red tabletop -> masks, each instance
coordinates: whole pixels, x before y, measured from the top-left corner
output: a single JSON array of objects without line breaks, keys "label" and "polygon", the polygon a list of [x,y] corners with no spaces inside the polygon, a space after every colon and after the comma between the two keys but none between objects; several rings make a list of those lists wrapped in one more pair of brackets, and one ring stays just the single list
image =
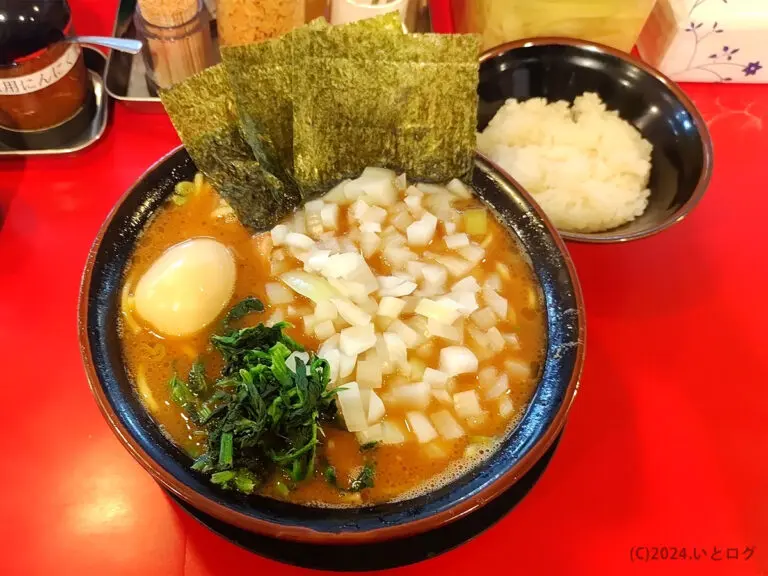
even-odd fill
[{"label": "red tabletop", "polygon": [[[768,574],[768,354],[764,351],[768,288],[765,253],[768,204],[768,86],[686,85],[685,89],[703,113],[715,141],[715,173],[708,193],[687,220],[661,235],[625,245],[570,245],[586,298],[588,329],[587,359],[581,386],[561,442],[548,469],[526,499],[491,530],[452,552],[391,574],[418,575],[495,573],[544,574]],[[81,364],[76,327],[76,306],[80,277],[91,242],[114,202],[145,169],[179,142],[166,116],[141,114],[116,104],[107,135],[93,147],[69,157],[0,160],[0,390],[0,430],[6,449],[0,465],[0,573],[18,575],[126,575],[293,574],[310,573],[249,554],[206,530],[173,504],[113,436],[91,397]],[[115,0],[72,0],[77,30],[83,34],[109,34]],[[671,548],[686,548],[687,560],[670,560]],[[643,547],[658,560],[632,560]]]}]

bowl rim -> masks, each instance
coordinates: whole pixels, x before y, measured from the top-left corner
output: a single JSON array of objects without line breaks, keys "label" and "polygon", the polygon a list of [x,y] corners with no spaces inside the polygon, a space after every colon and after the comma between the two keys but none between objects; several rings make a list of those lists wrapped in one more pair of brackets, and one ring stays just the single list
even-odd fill
[{"label": "bowl rim", "polygon": [[529,203],[541,221],[562,255],[573,289],[578,327],[575,361],[561,404],[550,425],[523,456],[516,461],[497,478],[473,495],[433,515],[401,524],[357,532],[323,532],[302,526],[287,526],[252,517],[207,499],[178,480],[146,452],[123,424],[109,400],[96,371],[88,335],[88,317],[91,283],[95,262],[105,234],[122,205],[142,183],[146,177],[185,147],[180,144],[151,165],[118,199],[103,222],[89,251],[81,280],[78,305],[78,337],[82,361],[90,389],[103,416],[123,446],[160,485],[197,509],[232,525],[252,532],[281,539],[311,544],[352,545],[404,538],[410,535],[425,532],[463,517],[493,500],[508,489],[540,459],[552,445],[562,431],[569,411],[579,388],[586,348],[586,318],[583,294],[573,261],[563,239],[538,205],[518,183],[478,151],[475,158],[487,163]]},{"label": "bowl rim", "polygon": [[[711,180],[713,169],[713,143],[706,123],[694,103],[683,91],[677,83],[650,65],[630,54],[604,44],[568,37],[546,36],[544,37],[529,37],[504,43],[484,51],[479,60],[481,66],[486,62],[513,50],[523,50],[528,48],[552,46],[567,46],[591,52],[603,53],[621,60],[653,77],[667,88],[680,102],[692,119],[701,140],[703,167],[695,188],[689,199],[674,212],[659,222],[645,229],[632,233],[611,233],[607,231],[598,236],[593,234],[556,230],[565,240],[578,242],[599,244],[620,243],[646,238],[657,234],[684,220],[702,198]],[[499,170],[504,171],[496,165]]]}]

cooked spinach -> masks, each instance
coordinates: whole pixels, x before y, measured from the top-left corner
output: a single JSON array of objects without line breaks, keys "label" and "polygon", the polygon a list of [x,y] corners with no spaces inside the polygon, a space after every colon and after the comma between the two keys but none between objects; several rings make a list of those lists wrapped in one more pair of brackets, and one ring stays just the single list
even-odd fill
[{"label": "cooked spinach", "polygon": [[258,298],[252,297],[247,297],[235,305],[226,315],[223,321],[223,328],[228,331],[230,323],[238,320],[254,312],[263,312],[264,308],[263,303]]},{"label": "cooked spinach", "polygon": [[359,492],[364,489],[373,487],[375,478],[375,469],[372,463],[366,463],[358,474],[356,478],[351,481],[349,487],[344,487],[339,485],[335,467],[329,465],[326,468],[324,474],[326,481],[333,486],[344,492]]},{"label": "cooked spinach", "polygon": [[[284,333],[288,323],[278,323],[271,327],[261,324],[212,336],[211,344],[224,358],[224,367],[220,378],[211,385],[207,382],[203,365],[199,360],[193,366],[187,384],[174,375],[170,382],[172,398],[207,432],[207,452],[195,461],[191,468],[210,475],[212,482],[226,488],[233,488],[249,494],[277,468],[283,468],[292,481],[301,481],[313,475],[321,423],[334,419],[336,412],[334,397],[336,390],[329,390],[330,370],[327,362],[311,353],[307,363],[296,357],[295,372],[289,369],[285,360],[295,351],[303,351],[303,347]],[[250,312],[263,310],[262,303],[253,297],[238,304],[227,315],[227,320],[237,319]]]}]

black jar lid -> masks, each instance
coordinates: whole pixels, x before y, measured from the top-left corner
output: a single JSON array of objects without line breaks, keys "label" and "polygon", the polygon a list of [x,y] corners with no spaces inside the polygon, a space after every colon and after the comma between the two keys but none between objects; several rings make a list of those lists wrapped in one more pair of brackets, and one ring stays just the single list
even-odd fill
[{"label": "black jar lid", "polygon": [[65,0],[0,0],[0,66],[10,66],[18,60],[31,55],[62,39],[66,33],[70,20],[70,8]]}]

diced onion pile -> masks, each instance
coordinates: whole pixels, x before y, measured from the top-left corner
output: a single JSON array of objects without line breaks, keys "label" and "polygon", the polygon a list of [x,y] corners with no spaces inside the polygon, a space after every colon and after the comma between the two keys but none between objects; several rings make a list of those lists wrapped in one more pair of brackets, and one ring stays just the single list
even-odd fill
[{"label": "diced onion pile", "polygon": [[[400,444],[406,442],[431,443],[435,439],[457,440],[483,424],[492,411],[507,420],[516,410],[509,396],[509,386],[531,377],[528,365],[508,359],[503,372],[489,365],[494,356],[520,347],[517,335],[500,327],[514,323],[514,311],[501,293],[510,271],[501,263],[493,274],[480,268],[490,237],[486,208],[457,209],[473,197],[469,189],[457,179],[444,186],[419,183],[409,186],[404,176],[379,168],[367,168],[359,178],[342,182],[321,199],[309,202],[290,219],[270,230],[269,262],[274,280],[266,285],[266,295],[273,311],[270,323],[289,318],[303,322],[304,331],[322,342],[317,353],[329,362],[333,384],[340,386],[337,401],[347,429],[356,434],[360,443]],[[464,374],[476,375],[474,388],[458,390],[457,377]],[[295,293],[308,298],[313,307],[295,299]]]}]

